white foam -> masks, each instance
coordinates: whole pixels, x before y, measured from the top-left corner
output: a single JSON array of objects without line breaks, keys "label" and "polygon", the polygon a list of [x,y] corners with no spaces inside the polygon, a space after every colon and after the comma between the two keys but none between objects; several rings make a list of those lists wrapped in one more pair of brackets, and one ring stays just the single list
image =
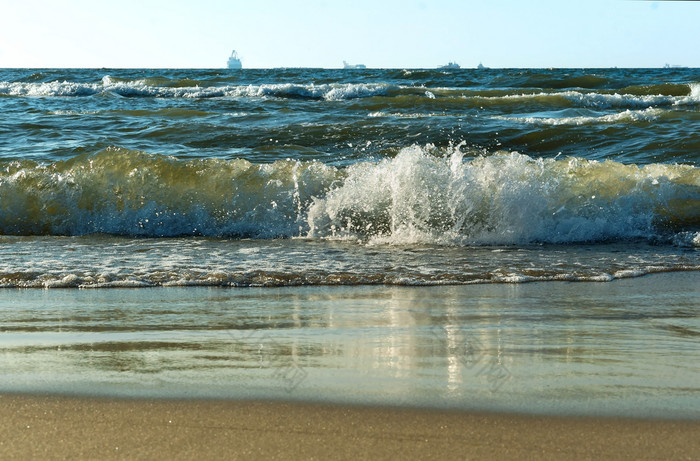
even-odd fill
[{"label": "white foam", "polygon": [[700,247],[700,232],[682,232],[675,235],[673,239],[673,243],[677,246],[684,247]]},{"label": "white foam", "polygon": [[4,94],[12,96],[30,96],[34,97],[51,96],[89,96],[99,93],[103,86],[99,84],[89,84],[63,81],[63,82],[34,83],[18,82],[0,82],[0,94]]},{"label": "white foam", "polygon": [[100,83],[56,82],[35,83],[31,82],[0,82],[0,94],[15,96],[40,96],[47,97],[70,96],[89,96],[102,93],[113,93],[123,96],[142,96],[172,98],[252,97],[292,97],[332,100],[354,99],[386,94],[394,86],[382,83],[356,84],[352,83],[338,84],[269,84],[236,86],[184,87],[167,87],[148,84],[147,80],[122,81],[105,75]]},{"label": "white foam", "polygon": [[375,118],[385,117],[404,118],[413,119],[418,118],[422,118],[443,117],[450,116],[443,113],[401,113],[397,112],[395,113],[390,113],[379,111],[375,112],[368,113],[368,117]]},{"label": "white foam", "polygon": [[666,106],[671,105],[679,101],[678,97],[659,95],[645,95],[615,94],[588,92],[584,92],[572,90],[557,92],[545,92],[514,94],[499,96],[478,96],[473,98],[477,100],[481,99],[485,101],[540,99],[563,98],[575,103],[577,106],[593,108],[607,108],[622,107],[645,108],[653,106]]},{"label": "white foam", "polygon": [[661,109],[651,107],[641,110],[627,110],[617,113],[600,116],[557,117],[526,117],[496,116],[492,117],[493,119],[524,122],[525,123],[555,126],[564,125],[581,125],[601,123],[613,123],[643,121],[652,121],[665,112]]},{"label": "white foam", "polygon": [[645,275],[650,272],[648,270],[638,269],[627,269],[616,271],[613,275],[614,279],[630,278],[634,278],[639,277]]},{"label": "white foam", "polygon": [[691,105],[700,104],[700,83],[692,83],[688,85],[690,89],[690,94],[686,96],[677,99],[675,103],[677,105]]},{"label": "white foam", "polygon": [[659,95],[640,95],[618,94],[584,93],[576,91],[568,91],[563,94],[564,97],[573,101],[585,107],[596,107],[600,108],[621,107],[646,107],[662,105],[669,105],[675,102],[676,98],[671,96]]}]

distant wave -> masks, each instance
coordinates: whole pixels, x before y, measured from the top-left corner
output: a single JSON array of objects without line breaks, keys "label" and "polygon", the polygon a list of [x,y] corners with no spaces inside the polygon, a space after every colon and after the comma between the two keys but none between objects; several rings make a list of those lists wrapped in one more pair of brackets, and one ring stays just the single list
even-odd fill
[{"label": "distant wave", "polygon": [[7,235],[80,235],[98,233],[130,236],[168,237],[192,235],[259,238],[298,237],[353,240],[381,243],[424,243],[446,245],[588,242],[633,239],[680,239],[676,242],[695,242],[700,228],[700,172],[695,166],[655,164],[642,166],[578,159],[536,159],[521,154],[502,152],[464,162],[460,148],[442,149],[415,146],[402,149],[396,157],[375,162],[364,161],[342,169],[317,162],[283,160],[268,164],[255,164],[245,160],[182,160],[117,148],[46,165],[23,160],[0,164],[0,233]]},{"label": "distant wave", "polygon": [[638,95],[628,94],[584,92],[572,90],[559,92],[544,92],[509,94],[501,96],[473,96],[476,101],[487,104],[497,104],[518,103],[526,99],[529,104],[538,103],[555,106],[572,106],[594,108],[643,108],[665,106],[695,105],[700,103],[700,96],[694,88],[688,95],[682,96],[654,95]]},{"label": "distant wave", "polygon": [[611,123],[646,121],[651,121],[657,118],[665,112],[661,109],[651,108],[640,110],[627,110],[617,113],[598,116],[555,117],[521,117],[493,116],[494,119],[524,122],[528,123],[554,126],[563,125],[580,125],[600,123]]},{"label": "distant wave", "polygon": [[401,105],[401,99],[408,106],[419,101],[432,100],[431,104],[438,107],[442,104],[493,105],[505,105],[518,104],[525,101],[529,104],[536,103],[555,106],[574,106],[596,108],[623,108],[640,109],[649,107],[695,105],[700,104],[700,84],[665,84],[643,87],[628,87],[617,91],[605,90],[562,89],[530,90],[515,88],[496,90],[482,90],[466,88],[398,86],[386,83],[291,83],[203,86],[192,80],[173,82],[166,79],[151,78],[136,80],[127,80],[105,75],[99,83],[61,81],[43,82],[0,82],[0,95],[20,97],[84,97],[105,94],[113,94],[124,97],[196,98],[215,98],[266,97],[333,101],[381,97],[397,99],[394,105]]},{"label": "distant wave", "polygon": [[127,97],[197,98],[230,97],[268,97],[337,100],[359,98],[385,94],[393,87],[384,83],[330,84],[300,84],[290,83],[232,86],[217,86],[201,87],[197,85],[191,86],[164,86],[154,85],[152,79],[128,81],[105,76],[100,83],[84,83],[61,81],[36,83],[18,82],[0,82],[0,94],[12,96],[77,97],[109,93]]}]

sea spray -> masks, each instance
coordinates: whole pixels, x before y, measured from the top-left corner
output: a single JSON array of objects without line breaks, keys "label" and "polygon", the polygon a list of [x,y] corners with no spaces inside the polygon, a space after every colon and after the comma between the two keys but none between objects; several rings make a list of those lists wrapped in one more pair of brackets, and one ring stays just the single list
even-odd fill
[{"label": "sea spray", "polygon": [[558,243],[643,238],[659,234],[661,229],[692,228],[700,225],[700,175],[695,167],[675,165],[649,165],[641,167],[608,161],[599,162],[573,158],[559,160],[533,159],[522,154],[501,152],[463,162],[459,148],[442,158],[429,155],[424,148],[416,146],[402,150],[395,158],[373,163],[360,163],[349,168],[347,177],[341,186],[333,189],[325,197],[316,199],[309,212],[310,236],[356,237],[384,243],[495,244],[509,244],[539,242]]}]

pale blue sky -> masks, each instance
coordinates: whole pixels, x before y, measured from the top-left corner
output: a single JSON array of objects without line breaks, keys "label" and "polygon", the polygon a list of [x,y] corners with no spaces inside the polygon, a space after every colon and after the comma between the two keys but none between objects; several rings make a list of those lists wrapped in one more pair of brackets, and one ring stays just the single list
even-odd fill
[{"label": "pale blue sky", "polygon": [[700,2],[690,1],[562,0],[313,0],[309,1],[253,0],[239,1],[209,0],[0,0],[0,67],[223,67],[232,49],[238,49],[245,67],[342,67],[342,60],[374,67],[435,67],[453,60],[468,68],[481,62],[492,67],[658,67],[668,63],[700,68]]}]

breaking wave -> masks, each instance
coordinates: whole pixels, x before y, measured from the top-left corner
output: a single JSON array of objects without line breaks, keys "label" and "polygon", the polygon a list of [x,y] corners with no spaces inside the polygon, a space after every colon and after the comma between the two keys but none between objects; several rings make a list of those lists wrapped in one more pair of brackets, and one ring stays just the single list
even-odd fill
[{"label": "breaking wave", "polygon": [[47,82],[0,82],[0,96],[61,97],[81,97],[110,94],[126,97],[189,98],[191,99],[208,98],[272,97],[277,98],[324,100],[330,101],[358,99],[374,97],[387,97],[414,103],[418,100],[431,99],[436,105],[447,102],[474,105],[508,105],[524,103],[536,103],[563,107],[576,106],[601,109],[610,108],[642,109],[651,107],[692,106],[700,104],[700,83],[655,85],[647,87],[629,87],[618,90],[588,90],[576,88],[549,89],[545,90],[515,88],[492,90],[446,87],[407,86],[381,82],[361,83],[279,83],[238,85],[224,84],[212,84],[190,80],[173,82],[167,79],[151,78],[131,80],[106,75],[100,82],[51,81]]},{"label": "breaking wave", "polygon": [[6,162],[0,165],[0,233],[7,235],[83,235],[96,233],[148,237],[200,236],[227,237],[340,239],[379,243],[424,243],[444,245],[477,245],[543,242],[563,243],[637,239],[673,239],[693,245],[700,230],[700,174],[695,166],[656,164],[642,166],[577,159],[536,159],[513,152],[500,152],[464,161],[462,146],[441,149],[415,146],[402,149],[395,158],[364,162],[341,168],[314,161],[281,160],[268,164],[255,164],[245,160],[204,159],[184,160],[118,148],[48,164],[25,161]]},{"label": "breaking wave", "polygon": [[166,86],[158,85],[152,79],[136,80],[131,81],[104,76],[101,83],[87,83],[59,81],[37,83],[31,82],[0,82],[0,95],[19,96],[68,97],[91,96],[101,94],[113,94],[126,97],[194,98],[233,97],[268,97],[337,100],[360,98],[386,94],[393,86],[381,83],[370,83],[302,84],[290,83],[251,85],[201,86]]},{"label": "breaking wave", "polygon": [[497,95],[474,95],[470,97],[480,104],[519,104],[525,102],[529,104],[536,103],[557,107],[581,107],[597,109],[623,108],[634,109],[640,109],[657,107],[692,106],[700,104],[700,84],[691,84],[686,86],[687,90],[686,94],[680,96],[659,94],[644,95],[621,93],[587,92],[575,90],[552,92],[522,92]]},{"label": "breaking wave", "polygon": [[651,108],[640,110],[627,110],[617,113],[597,116],[551,117],[524,117],[498,116],[492,117],[495,119],[553,126],[566,125],[580,125],[606,123],[613,124],[624,122],[653,121],[664,113],[663,109]]}]

